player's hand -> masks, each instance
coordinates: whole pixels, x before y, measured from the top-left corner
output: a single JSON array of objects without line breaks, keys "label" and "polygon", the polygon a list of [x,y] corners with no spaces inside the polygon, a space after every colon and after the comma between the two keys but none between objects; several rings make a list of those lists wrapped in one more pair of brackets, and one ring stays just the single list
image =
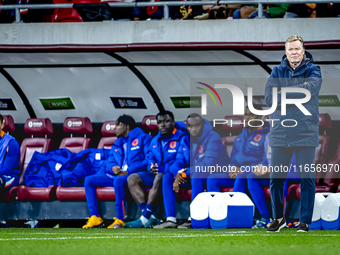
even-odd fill
[{"label": "player's hand", "polygon": [[158,174],[158,163],[153,164],[152,162],[151,165],[150,170],[153,174],[157,175],[155,174]]},{"label": "player's hand", "polygon": [[112,167],[112,170],[115,175],[119,175],[122,171],[120,167],[119,166],[116,166]]},{"label": "player's hand", "polygon": [[239,167],[231,167],[231,171],[229,173],[229,177],[232,179],[236,179],[236,178],[239,174],[243,174],[243,173]]},{"label": "player's hand", "polygon": [[173,184],[173,191],[176,193],[178,193],[180,189],[180,185],[178,181],[176,179]]},{"label": "player's hand", "polygon": [[175,177],[175,182],[176,180],[179,184],[183,184],[187,182],[187,180],[186,179],[182,177],[182,173],[177,173],[177,175]]},{"label": "player's hand", "polygon": [[120,176],[127,175],[129,173],[127,171],[123,171],[116,176]]},{"label": "player's hand", "polygon": [[267,169],[267,167],[262,165],[263,164],[258,164],[260,165],[256,165],[254,170],[253,173],[257,176],[261,176],[267,174],[268,167]]}]

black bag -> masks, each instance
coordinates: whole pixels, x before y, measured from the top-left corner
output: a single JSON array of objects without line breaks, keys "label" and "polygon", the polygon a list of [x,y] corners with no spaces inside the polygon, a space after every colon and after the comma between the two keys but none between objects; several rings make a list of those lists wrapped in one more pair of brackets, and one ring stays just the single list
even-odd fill
[{"label": "black bag", "polygon": [[212,19],[226,19],[228,14],[227,11],[227,9],[223,7],[221,7],[217,10],[211,10],[209,14],[209,18]]},{"label": "black bag", "polygon": [[77,10],[79,14],[82,18],[84,22],[89,21],[96,21],[111,20],[111,14],[109,5],[106,3],[99,3],[97,4],[75,4],[74,3],[73,8]]}]

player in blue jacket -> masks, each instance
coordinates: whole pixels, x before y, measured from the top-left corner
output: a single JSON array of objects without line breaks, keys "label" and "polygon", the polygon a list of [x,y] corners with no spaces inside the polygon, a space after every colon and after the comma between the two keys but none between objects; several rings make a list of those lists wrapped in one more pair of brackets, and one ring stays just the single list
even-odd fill
[{"label": "player in blue jacket", "polygon": [[149,149],[149,145],[152,137],[136,126],[135,120],[130,116],[124,115],[117,118],[117,124],[115,127],[115,134],[119,137],[111,149],[109,158],[97,174],[86,177],[84,185],[88,205],[91,216],[88,221],[82,228],[103,227],[103,221],[99,215],[98,204],[96,196],[96,187],[108,187],[113,186],[115,190],[117,217],[114,217],[114,222],[107,228],[121,228],[125,226],[123,221],[124,213],[125,189],[127,183],[127,179],[131,174],[139,172],[146,171],[147,165],[147,156]]},{"label": "player in blue jacket", "polygon": [[[244,118],[245,127],[243,129],[241,134],[235,138],[230,159],[229,174],[222,173],[214,175],[208,178],[207,189],[210,192],[219,192],[221,187],[230,187],[234,185],[233,192],[241,192],[245,193],[246,180],[252,178],[258,181],[262,181],[253,174],[253,170],[262,166],[267,166],[267,160],[264,151],[264,145],[266,137],[269,131],[269,124],[265,121],[261,127],[261,120],[262,116],[254,115],[246,106]],[[248,125],[250,120],[253,120],[249,123],[252,125]],[[235,179],[234,184],[232,179]],[[248,183],[248,189],[249,187],[249,181]]]},{"label": "player in blue jacket", "polygon": [[[171,166],[170,171],[163,178],[163,197],[167,218],[166,222],[156,226],[153,228],[173,228],[177,227],[175,215],[175,192],[179,192],[180,184],[187,184],[189,176],[191,178],[192,194],[192,201],[199,193],[204,192],[204,185],[209,175],[214,174],[215,171],[218,171],[217,166],[223,167],[228,165],[229,161],[225,146],[223,144],[220,135],[213,131],[213,128],[209,121],[204,119],[198,114],[194,113],[187,116],[187,128],[191,136],[185,136],[182,138],[178,154],[177,154],[175,163]],[[190,228],[190,217],[188,223],[181,224],[180,228]]]},{"label": "player in blue jacket", "polygon": [[[181,139],[187,134],[186,125],[183,123],[175,122],[173,114],[169,111],[162,111],[156,115],[159,132],[152,140],[150,144],[150,148],[148,168],[149,171],[131,175],[128,179],[128,185],[132,196],[144,214],[138,219],[134,221],[126,223],[125,227],[135,228],[150,227],[160,222],[153,214],[155,206],[162,190],[162,181],[163,175],[169,172],[171,166],[175,160],[178,152]],[[147,187],[152,187],[147,197],[144,188]]]},{"label": "player in blue jacket", "polygon": [[13,187],[19,184],[20,174],[21,173],[20,168],[20,148],[18,143],[15,138],[10,135],[5,133],[2,129],[4,128],[4,120],[2,115],[0,113],[0,191],[4,190],[8,190]]}]

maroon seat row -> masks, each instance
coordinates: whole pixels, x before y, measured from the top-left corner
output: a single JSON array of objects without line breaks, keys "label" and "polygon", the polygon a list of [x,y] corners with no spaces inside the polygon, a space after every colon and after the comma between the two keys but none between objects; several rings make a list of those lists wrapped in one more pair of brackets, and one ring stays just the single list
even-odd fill
[{"label": "maroon seat row", "polygon": [[[35,188],[25,186],[23,177],[26,169],[35,151],[42,153],[49,151],[52,146],[52,140],[47,136],[53,134],[53,125],[49,118],[35,118],[33,119],[27,119],[24,126],[25,133],[30,136],[22,141],[20,148],[21,155],[20,160],[21,175],[19,183],[19,186],[12,188],[6,195],[5,200],[9,201],[13,200],[24,201],[51,201],[57,199],[61,201],[79,201],[86,200],[84,188],[78,187],[64,188],[51,186],[47,188]],[[65,137],[61,142],[59,148],[66,148],[75,153],[85,149],[90,148],[92,143],[91,139],[85,136],[93,132],[91,121],[86,117],[69,117],[64,120],[63,127],[64,132],[70,134],[70,137]],[[97,148],[102,149],[110,149],[112,145],[117,139],[114,129],[117,121],[107,121],[103,123],[101,130],[103,136],[100,140]],[[147,132],[154,133],[157,129],[157,123],[154,115],[148,115],[143,118],[142,126]],[[97,189],[97,195],[99,200],[114,200],[115,196],[113,187],[101,187]],[[4,115],[4,132],[13,132],[15,129],[15,124],[13,118],[9,115]],[[73,134],[81,134],[82,136],[74,137]]]}]

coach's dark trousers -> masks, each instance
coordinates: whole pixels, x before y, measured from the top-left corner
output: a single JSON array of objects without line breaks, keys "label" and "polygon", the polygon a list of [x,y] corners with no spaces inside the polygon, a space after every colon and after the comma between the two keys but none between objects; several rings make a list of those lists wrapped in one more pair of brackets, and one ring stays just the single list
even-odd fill
[{"label": "coach's dark trousers", "polygon": [[311,168],[311,164],[314,164],[315,152],[315,147],[298,147],[292,148],[276,147],[272,147],[271,162],[272,170],[270,176],[270,184],[271,202],[274,219],[282,218],[284,213],[284,196],[283,194],[284,184],[287,174],[281,167],[285,166],[289,168],[292,156],[295,150],[297,162],[296,170],[299,174],[301,184],[300,215],[300,222],[311,224],[312,217],[315,197],[315,190],[316,166],[313,172]]}]

